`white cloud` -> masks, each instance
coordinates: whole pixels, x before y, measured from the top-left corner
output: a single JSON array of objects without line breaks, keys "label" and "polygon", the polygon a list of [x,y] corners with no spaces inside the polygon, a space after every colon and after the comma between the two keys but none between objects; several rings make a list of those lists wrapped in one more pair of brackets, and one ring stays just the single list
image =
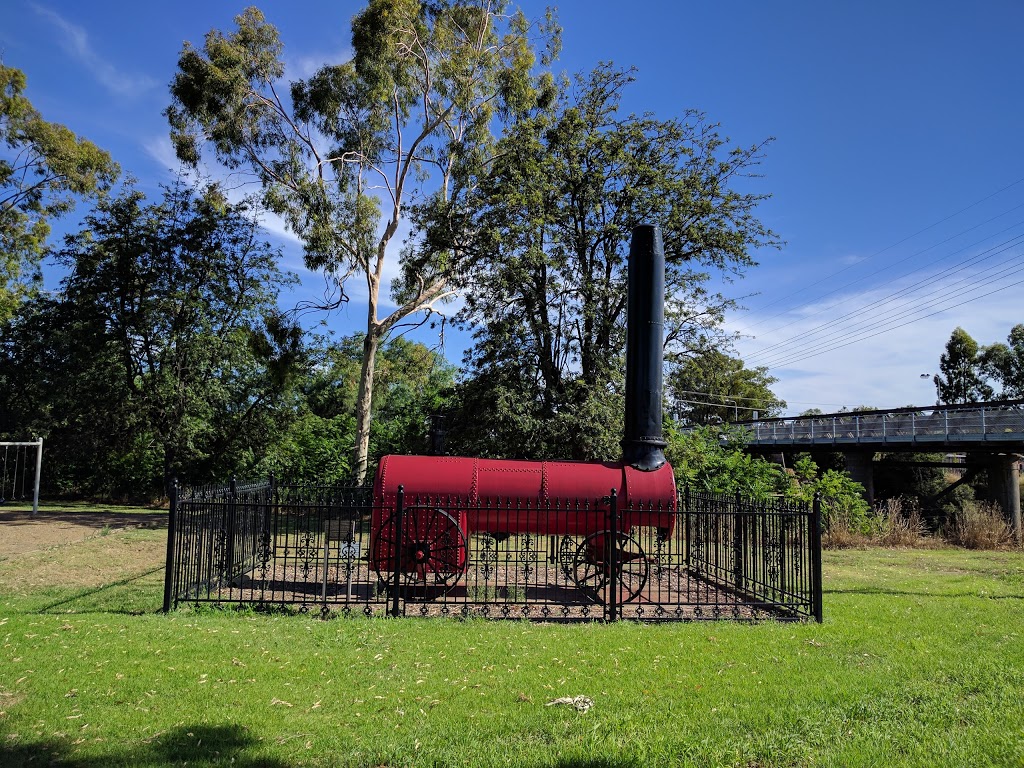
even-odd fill
[{"label": "white cloud", "polygon": [[[230,201],[238,203],[248,194],[256,190],[255,182],[242,179],[239,174],[224,173],[222,168],[218,174],[212,174],[206,166],[199,171],[184,166],[176,157],[170,139],[162,134],[142,141],[142,145],[145,151],[161,168],[172,176],[179,176],[194,186],[204,182],[216,181],[220,183]],[[292,232],[285,221],[279,216],[265,210],[260,215],[258,220],[262,228],[270,235],[287,243],[301,245],[301,239]]]},{"label": "white cloud", "polygon": [[159,84],[155,79],[143,75],[127,73],[116,67],[94,50],[85,29],[70,22],[52,10],[37,4],[31,4],[34,10],[58,29],[60,33],[60,45],[68,54],[84,65],[105,88],[117,94],[127,96],[135,96],[150,90]]},{"label": "white cloud", "polygon": [[327,64],[341,64],[352,58],[352,50],[348,46],[335,52],[327,54],[308,54],[298,57],[285,57],[285,77],[290,80],[306,79],[310,77]]},{"label": "white cloud", "polygon": [[[788,403],[790,415],[815,407],[827,412],[862,405],[884,408],[935,403],[935,391],[929,375],[937,373],[940,356],[953,329],[960,325],[982,345],[1004,340],[1013,324],[1020,321],[1020,286],[1013,287],[1018,278],[1012,275],[996,284],[973,290],[947,282],[930,285],[928,293],[916,298],[918,310],[892,322],[882,322],[905,306],[903,300],[876,304],[900,288],[896,283],[842,296],[840,308],[832,308],[820,315],[816,306],[803,305],[774,320],[755,339],[743,338],[737,345],[738,353],[751,366],[768,364],[770,373],[780,379],[772,390]],[[814,330],[845,313],[864,309],[857,324],[852,321],[824,330],[822,334],[836,333],[815,343]],[[803,334],[810,334],[798,342],[768,350],[772,346]],[[948,298],[937,299],[948,291]]]},{"label": "white cloud", "polygon": [[169,172],[173,175],[181,175],[194,183],[195,175],[182,165],[176,156],[170,139],[165,135],[162,135],[143,140],[142,145],[146,153],[161,166],[161,170]]}]

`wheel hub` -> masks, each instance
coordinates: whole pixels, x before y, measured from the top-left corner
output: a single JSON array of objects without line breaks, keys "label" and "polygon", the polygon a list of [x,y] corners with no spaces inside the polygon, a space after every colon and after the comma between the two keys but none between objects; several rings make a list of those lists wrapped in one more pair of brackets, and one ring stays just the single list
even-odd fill
[{"label": "wheel hub", "polygon": [[417,564],[423,564],[430,560],[431,556],[431,550],[430,543],[425,541],[421,541],[419,542],[414,542],[411,547],[412,560]]}]

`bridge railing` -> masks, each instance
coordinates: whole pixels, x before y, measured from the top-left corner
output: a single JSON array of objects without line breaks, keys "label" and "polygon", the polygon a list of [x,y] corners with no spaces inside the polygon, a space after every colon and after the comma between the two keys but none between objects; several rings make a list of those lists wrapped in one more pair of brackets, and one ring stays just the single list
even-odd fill
[{"label": "bridge railing", "polygon": [[959,406],[939,406],[928,408],[906,408],[877,411],[852,412],[748,421],[737,424],[750,431],[749,444],[776,444],[921,443],[946,443],[992,441],[1020,442],[1024,437],[1024,399]]}]

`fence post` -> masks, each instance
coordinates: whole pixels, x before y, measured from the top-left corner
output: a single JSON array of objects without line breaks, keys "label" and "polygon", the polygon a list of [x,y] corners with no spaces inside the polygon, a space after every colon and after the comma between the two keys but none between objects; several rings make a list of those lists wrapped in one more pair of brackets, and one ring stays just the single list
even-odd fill
[{"label": "fence post", "polygon": [[742,510],[742,496],[738,490],[735,494],[735,500],[733,541],[735,586],[739,589],[745,588],[745,544],[744,540],[745,516]]},{"label": "fence post", "polygon": [[786,600],[787,587],[788,581],[787,577],[789,564],[787,555],[788,533],[790,518],[790,513],[788,509],[781,508],[778,515],[779,535],[779,548],[778,559],[780,599]]},{"label": "fence post", "polygon": [[40,480],[42,461],[43,437],[37,437],[37,448],[34,487],[33,504],[31,515],[34,517],[38,515]]},{"label": "fence post", "polygon": [[401,615],[399,607],[399,595],[401,579],[403,526],[404,510],[404,485],[399,485],[396,496],[396,509],[395,514],[396,524],[394,558],[394,585],[392,597],[392,606],[391,615],[397,617]]},{"label": "fence post", "polygon": [[175,557],[177,512],[178,500],[178,485],[177,478],[172,478],[170,490],[170,501],[168,517],[167,547],[166,552],[164,590],[162,611],[168,613],[176,601],[173,591],[174,580],[176,569]]},{"label": "fence post", "polygon": [[688,571],[691,565],[691,539],[692,535],[691,520],[691,509],[690,488],[688,484],[684,487],[683,505],[685,537],[684,542],[684,561]]},{"label": "fence post", "polygon": [[606,545],[607,562],[606,566],[609,572],[608,581],[608,598],[606,602],[606,621],[617,621],[620,584],[621,574],[618,567],[619,558],[617,490],[612,487],[609,499],[609,522],[610,538]]},{"label": "fence post", "polygon": [[811,518],[811,535],[812,593],[812,605],[814,619],[819,623],[823,623],[823,590],[822,567],[822,524],[821,497],[820,493],[815,493],[813,501]]},{"label": "fence post", "polygon": [[237,510],[237,479],[232,475],[229,488],[230,492],[228,502],[225,508],[225,517],[224,521],[225,533],[225,549],[223,578],[230,580],[234,571],[234,563],[235,537]]}]

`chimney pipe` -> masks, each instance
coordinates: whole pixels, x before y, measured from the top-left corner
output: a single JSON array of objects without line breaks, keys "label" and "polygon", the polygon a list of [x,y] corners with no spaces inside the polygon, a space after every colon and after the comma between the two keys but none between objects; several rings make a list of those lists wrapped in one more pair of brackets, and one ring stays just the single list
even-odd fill
[{"label": "chimney pipe", "polygon": [[644,224],[633,228],[628,264],[625,430],[623,442],[623,463],[641,471],[654,471],[666,463],[663,450],[667,444],[663,437],[662,422],[663,354],[665,271],[664,248],[660,229],[655,225]]}]

